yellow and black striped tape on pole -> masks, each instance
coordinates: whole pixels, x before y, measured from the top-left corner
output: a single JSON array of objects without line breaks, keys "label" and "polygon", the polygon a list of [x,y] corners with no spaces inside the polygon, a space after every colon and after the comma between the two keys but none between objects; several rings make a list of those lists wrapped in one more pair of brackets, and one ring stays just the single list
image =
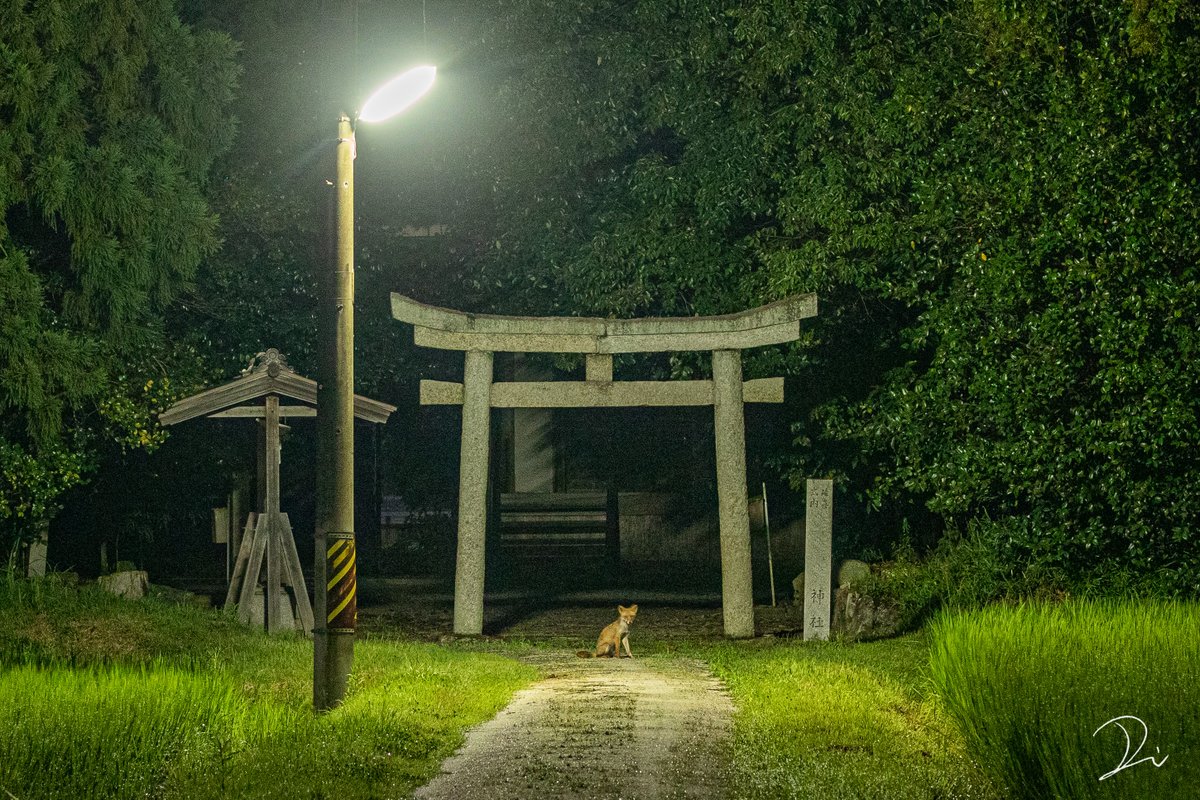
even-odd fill
[{"label": "yellow and black striped tape on pole", "polygon": [[330,633],[355,633],[357,617],[356,594],[356,555],[354,534],[326,534],[327,544],[327,557],[326,574],[329,578],[327,585],[327,628]]}]

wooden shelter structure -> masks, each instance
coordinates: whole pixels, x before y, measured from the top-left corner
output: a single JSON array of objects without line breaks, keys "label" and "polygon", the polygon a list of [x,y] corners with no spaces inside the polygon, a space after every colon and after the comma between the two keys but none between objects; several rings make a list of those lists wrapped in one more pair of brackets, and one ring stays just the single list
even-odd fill
[{"label": "wooden shelter structure", "polygon": [[[609,319],[577,317],[538,318],[473,314],[426,305],[397,294],[391,294],[393,318],[413,325],[416,345],[465,352],[463,383],[421,380],[420,403],[463,406],[454,621],[456,634],[475,635],[482,633],[490,412],[492,408],[614,407],[625,406],[714,406],[724,629],[730,637],[752,637],[754,629],[749,520],[747,511],[744,402],[782,402],[784,387],[781,377],[742,381],[741,349],[791,342],[799,338],[801,320],[817,315],[816,294],[799,295],[738,314],[684,318]],[[712,380],[677,381],[616,381],[613,376],[613,354],[712,350]],[[585,381],[493,381],[494,352],[582,353],[585,358]]]},{"label": "wooden shelter structure", "polygon": [[[160,414],[159,422],[166,427],[198,417],[219,418],[247,418],[259,420],[258,456],[262,481],[257,511],[249,513],[239,547],[226,597],[225,608],[237,607],[239,619],[248,624],[258,624],[254,618],[255,594],[265,571],[263,597],[264,627],[271,632],[292,627],[310,634],[314,627],[313,612],[288,516],[280,511],[281,419],[317,416],[317,382],[294,372],[280,352],[273,348],[259,354],[236,380],[182,399]],[[354,407],[355,418],[378,424],[384,424],[396,407],[355,394]],[[290,591],[287,615],[280,606],[280,597]]]}]

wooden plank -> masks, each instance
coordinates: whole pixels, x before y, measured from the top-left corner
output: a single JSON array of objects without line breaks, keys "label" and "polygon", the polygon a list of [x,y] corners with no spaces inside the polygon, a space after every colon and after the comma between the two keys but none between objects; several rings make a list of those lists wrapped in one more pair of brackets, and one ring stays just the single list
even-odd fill
[{"label": "wooden plank", "polygon": [[604,511],[607,505],[607,494],[602,492],[506,492],[500,494],[500,508],[502,512],[525,510],[536,511],[554,511],[582,509]]},{"label": "wooden plank", "polygon": [[[208,418],[263,418],[266,412],[262,405],[240,406],[231,408],[208,415]],[[305,406],[280,406],[279,411],[280,418],[312,417],[317,416],[317,409]]]},{"label": "wooden plank", "polygon": [[280,514],[285,573],[294,595],[301,629],[307,635],[311,636],[314,629],[314,616],[293,533],[288,515]]},{"label": "wooden plank", "polygon": [[[615,381],[611,383],[564,381],[496,382],[492,385],[491,406],[495,408],[649,407],[654,406],[700,406],[713,404],[712,381]],[[420,404],[425,405],[458,405],[462,403],[462,383],[422,380],[420,384]],[[743,385],[743,402],[782,402],[784,395],[783,378],[763,378],[745,381]]]},{"label": "wooden plank", "polygon": [[266,514],[258,514],[255,527],[246,537],[245,541],[251,542],[251,550],[244,579],[241,586],[238,606],[238,617],[245,624],[251,624],[250,614],[252,599],[258,583],[258,578],[262,571],[263,559],[266,549],[268,531]]},{"label": "wooden plank", "polygon": [[257,513],[251,512],[248,517],[238,549],[238,555],[232,571],[224,606],[226,610],[231,609],[235,603],[244,580],[252,548],[253,533],[256,523]]},{"label": "wooden plank", "polygon": [[265,371],[247,375],[225,384],[196,394],[177,402],[159,415],[160,424],[167,426],[212,413],[221,409],[241,404],[263,395],[272,379]]}]

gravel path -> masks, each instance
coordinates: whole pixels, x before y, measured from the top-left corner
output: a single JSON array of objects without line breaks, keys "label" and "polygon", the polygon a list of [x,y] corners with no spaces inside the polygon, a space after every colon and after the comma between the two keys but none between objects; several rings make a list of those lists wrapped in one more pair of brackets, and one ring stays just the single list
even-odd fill
[{"label": "gravel path", "polygon": [[540,800],[544,798],[577,798],[581,800],[725,797],[725,754],[731,729],[732,704],[721,686],[702,663],[678,658],[582,659],[572,655],[539,655],[533,660],[547,676],[518,694],[496,718],[470,731],[462,748],[442,765],[443,773],[415,794],[423,800],[474,800],[503,797],[507,800]]}]

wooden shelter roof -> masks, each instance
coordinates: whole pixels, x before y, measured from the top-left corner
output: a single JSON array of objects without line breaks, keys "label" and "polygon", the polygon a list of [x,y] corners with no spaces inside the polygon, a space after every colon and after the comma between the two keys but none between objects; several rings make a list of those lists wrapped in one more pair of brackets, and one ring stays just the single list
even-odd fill
[{"label": "wooden shelter roof", "polygon": [[[278,350],[272,348],[258,355],[241,376],[225,384],[198,393],[178,401],[159,415],[160,424],[167,426],[202,416],[254,416],[254,413],[238,413],[242,404],[272,395],[300,402],[302,406],[283,410],[282,416],[314,416],[317,403],[317,382],[298,374],[289,366]],[[354,417],[373,423],[384,423],[397,407],[355,394],[354,399]]]}]

